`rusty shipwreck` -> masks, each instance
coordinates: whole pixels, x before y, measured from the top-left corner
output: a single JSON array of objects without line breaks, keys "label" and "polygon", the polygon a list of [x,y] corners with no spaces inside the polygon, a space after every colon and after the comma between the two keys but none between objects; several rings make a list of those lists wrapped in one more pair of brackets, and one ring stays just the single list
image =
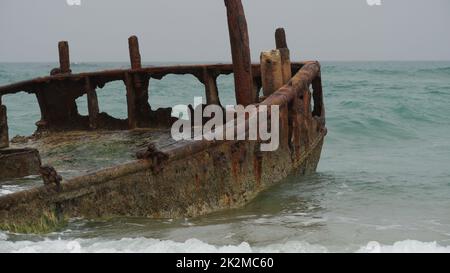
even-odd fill
[{"label": "rusty shipwreck", "polygon": [[[60,67],[52,70],[50,75],[0,87],[0,181],[33,175],[37,176],[41,184],[27,189],[0,196],[0,229],[18,232],[46,232],[58,228],[68,219],[78,217],[93,219],[101,217],[131,216],[157,218],[195,217],[220,210],[239,207],[251,200],[261,191],[280,181],[291,173],[303,174],[316,171],[326,131],[320,65],[317,61],[291,62],[284,29],[277,29],[275,35],[276,49],[261,54],[261,64],[252,64],[250,58],[249,40],[243,7],[240,0],[225,0],[232,53],[233,64],[142,67],[137,37],[133,36],[128,39],[131,68],[75,74],[71,72],[68,42],[59,42],[59,57]],[[219,75],[234,74],[236,105],[278,105],[280,109],[280,147],[274,152],[260,151],[261,142],[248,140],[234,141],[172,141],[169,127],[176,119],[171,116],[171,109],[152,110],[149,103],[149,83],[151,79],[161,79],[169,74],[189,74],[195,76],[204,86],[208,105],[221,105],[216,79]],[[87,166],[84,173],[73,177],[61,175],[54,164],[48,165],[49,158],[59,151],[63,155],[71,150],[59,150],[54,147],[61,142],[70,142],[72,147],[92,141],[92,147],[111,138],[129,137],[130,134],[141,142],[141,146],[124,145],[122,160],[92,171]],[[1,102],[1,96],[23,91],[36,96],[41,112],[41,120],[37,122],[37,132],[25,141],[13,143],[9,140],[6,107]],[[100,111],[96,90],[113,81],[123,81],[126,95],[128,119],[119,120]],[[75,99],[87,96],[88,116],[79,115]],[[94,151],[78,158],[79,163],[96,156]]]}]

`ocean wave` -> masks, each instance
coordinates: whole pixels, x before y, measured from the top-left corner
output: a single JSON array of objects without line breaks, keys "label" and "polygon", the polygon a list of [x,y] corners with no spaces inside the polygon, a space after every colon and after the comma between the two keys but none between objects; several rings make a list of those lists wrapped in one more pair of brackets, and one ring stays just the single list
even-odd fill
[{"label": "ocean wave", "polygon": [[[48,239],[40,241],[8,241],[8,237],[5,233],[0,233],[0,252],[39,253],[60,252],[71,253],[323,253],[332,252],[327,247],[302,241],[290,241],[285,243],[273,244],[265,246],[252,246],[248,243],[244,242],[238,245],[232,245],[218,246],[206,243],[197,239],[190,239],[183,242],[177,242],[169,240],[164,240],[144,238],[125,238],[118,240],[84,239],[68,240],[59,239],[53,240]],[[435,242],[424,242],[412,240],[398,241],[391,245],[383,245],[377,242],[370,242],[366,245],[354,251],[358,253],[450,253],[450,246],[442,246]]]},{"label": "ocean wave", "polygon": [[346,118],[346,116],[337,115],[328,119],[330,124],[329,129],[330,133],[329,137],[331,138],[340,136],[339,138],[343,137],[346,139],[376,139],[380,140],[383,139],[387,140],[398,139],[412,139],[416,137],[416,133],[415,129],[408,128],[407,126],[399,121],[393,120],[386,120],[378,117],[370,116],[361,116]]},{"label": "ocean wave", "polygon": [[385,75],[387,76],[392,75],[396,75],[407,74],[408,72],[404,70],[383,69],[381,68],[375,68],[373,69],[362,69],[361,72],[363,72],[368,73],[372,75]]},{"label": "ocean wave", "polygon": [[357,251],[359,253],[450,253],[450,246],[445,247],[440,245],[436,242],[424,242],[413,240],[406,240],[404,241],[395,242],[393,245],[382,245],[377,242],[371,242]]},{"label": "ocean wave", "polygon": [[438,68],[434,67],[436,68],[422,69],[418,69],[417,72],[422,73],[432,72],[445,73],[450,73],[450,67],[436,67]]}]

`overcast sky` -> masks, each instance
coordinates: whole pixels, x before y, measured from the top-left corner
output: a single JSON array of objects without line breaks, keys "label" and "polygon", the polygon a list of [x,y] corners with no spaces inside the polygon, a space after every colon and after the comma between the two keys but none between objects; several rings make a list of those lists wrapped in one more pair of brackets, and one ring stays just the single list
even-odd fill
[{"label": "overcast sky", "polygon": [[[139,38],[143,61],[175,61],[183,62],[218,61],[227,62],[231,61],[224,0],[81,0],[81,6],[69,6],[65,0],[0,0],[0,62],[57,61],[57,41],[69,40],[72,61],[128,61],[127,37],[135,33]],[[295,60],[316,59],[325,61],[330,60],[450,60],[450,0],[382,0],[382,6],[369,6],[366,0],[243,0],[248,22],[253,61],[258,61],[260,51],[274,48],[274,30],[281,25],[286,28],[289,47]]]}]

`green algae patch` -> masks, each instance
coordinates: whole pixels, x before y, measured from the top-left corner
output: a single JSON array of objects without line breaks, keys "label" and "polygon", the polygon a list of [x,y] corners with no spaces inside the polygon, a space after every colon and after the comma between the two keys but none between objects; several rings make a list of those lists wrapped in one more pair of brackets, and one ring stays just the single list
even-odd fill
[{"label": "green algae patch", "polygon": [[39,219],[32,221],[27,221],[21,220],[14,223],[0,223],[0,230],[9,231],[9,232],[25,234],[45,234],[53,232],[60,230],[66,226],[68,222],[65,217],[57,217],[56,213],[47,211],[43,213]]}]

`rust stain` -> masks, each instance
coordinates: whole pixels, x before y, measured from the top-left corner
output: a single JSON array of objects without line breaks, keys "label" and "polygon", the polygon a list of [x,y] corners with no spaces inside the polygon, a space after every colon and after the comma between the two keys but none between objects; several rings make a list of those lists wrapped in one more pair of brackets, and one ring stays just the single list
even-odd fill
[{"label": "rust stain", "polygon": [[261,151],[260,150],[260,145],[259,143],[255,145],[254,158],[253,162],[255,179],[257,188],[258,187],[261,187],[262,166],[263,155]]},{"label": "rust stain", "polygon": [[[51,166],[42,166],[38,151],[30,152],[33,156],[16,157],[11,161],[16,168],[30,166],[41,175],[46,185],[0,197],[0,228],[5,225],[27,225],[39,221],[49,208],[56,210],[58,215],[66,215],[72,217],[94,217],[115,215],[163,217],[173,217],[196,216],[226,208],[235,207],[246,203],[264,188],[281,180],[290,172],[299,169],[304,173],[315,171],[319,159],[324,137],[327,133],[322,90],[320,64],[315,61],[291,63],[290,68],[293,76],[285,85],[266,97],[258,97],[264,82],[260,64],[251,64],[246,20],[241,0],[225,0],[228,21],[233,64],[142,67],[137,36],[132,36],[128,39],[131,68],[74,74],[70,68],[69,44],[65,40],[58,44],[60,67],[51,70],[50,76],[0,86],[0,165],[8,163],[7,150],[1,149],[8,146],[7,135],[6,110],[1,101],[3,95],[24,91],[36,96],[42,116],[37,123],[36,138],[43,138],[56,132],[121,130],[168,129],[177,119],[171,116],[172,108],[152,110],[149,101],[149,80],[160,79],[170,74],[195,76],[204,86],[208,104],[220,105],[217,76],[234,73],[236,102],[243,105],[255,105],[280,106],[280,149],[270,153],[261,153],[258,142],[248,140],[238,141],[181,141],[165,143],[152,142],[136,153],[136,159],[84,175],[65,180]],[[127,99],[127,119],[118,119],[99,111],[97,89],[112,81],[122,81],[125,88],[123,94]],[[76,99],[86,95],[88,102],[88,116],[82,116],[77,110]],[[279,28],[276,33],[276,44],[278,49],[287,49],[285,31]],[[7,176],[0,168],[0,178]],[[309,88],[312,84],[312,95]],[[21,154],[16,150],[15,155]]]}]

